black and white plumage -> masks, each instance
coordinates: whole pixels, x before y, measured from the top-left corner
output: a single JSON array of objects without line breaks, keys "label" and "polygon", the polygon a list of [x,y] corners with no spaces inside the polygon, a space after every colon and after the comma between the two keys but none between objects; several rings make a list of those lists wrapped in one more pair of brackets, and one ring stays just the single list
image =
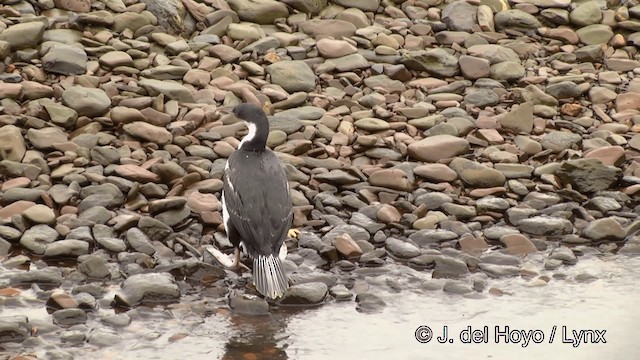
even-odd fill
[{"label": "black and white plumage", "polygon": [[249,132],[242,140],[238,148],[228,159],[225,169],[222,199],[224,224],[230,241],[238,250],[241,246],[253,261],[253,273],[255,286],[260,293],[267,297],[275,299],[283,295],[289,286],[287,277],[282,268],[281,260],[278,256],[292,222],[292,203],[285,171],[280,161],[272,151],[265,147],[269,131],[268,119],[262,109],[252,104],[240,104],[233,109],[233,114],[247,125]]}]

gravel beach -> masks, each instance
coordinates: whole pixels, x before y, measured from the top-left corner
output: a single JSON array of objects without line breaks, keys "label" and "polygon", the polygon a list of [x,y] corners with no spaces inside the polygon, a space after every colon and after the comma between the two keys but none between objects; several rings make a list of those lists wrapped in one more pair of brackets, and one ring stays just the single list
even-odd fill
[{"label": "gravel beach", "polygon": [[[6,0],[0,6],[0,212],[0,359],[82,359],[99,350],[99,358],[138,359],[128,341],[138,329],[143,344],[165,336],[167,344],[186,342],[192,329],[214,316],[251,327],[268,318],[276,328],[291,315],[320,308],[352,309],[372,317],[380,316],[405,293],[445,306],[448,301],[480,301],[523,295],[533,288],[544,299],[544,289],[558,283],[585,285],[609,281],[599,264],[633,261],[640,252],[640,4],[637,0],[202,0]],[[224,232],[220,201],[225,163],[248,129],[227,111],[241,102],[258,104],[268,113],[271,126],[268,143],[286,167],[294,208],[293,226],[300,235],[286,240],[288,255],[283,264],[292,284],[282,299],[270,303],[257,294],[249,272],[224,270],[205,249],[212,246],[229,255],[234,251]],[[286,351],[275,341],[257,340],[223,359],[287,358]],[[167,331],[187,314],[190,327]],[[166,325],[152,333],[141,330],[152,321]],[[147,352],[162,359],[162,348]]]}]

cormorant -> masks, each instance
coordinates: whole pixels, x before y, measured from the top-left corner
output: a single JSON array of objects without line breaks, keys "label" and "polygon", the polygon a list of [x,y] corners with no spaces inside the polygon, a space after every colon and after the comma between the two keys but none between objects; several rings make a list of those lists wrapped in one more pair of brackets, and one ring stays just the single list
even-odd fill
[{"label": "cormorant", "polygon": [[253,261],[253,275],[256,288],[264,296],[274,299],[282,296],[289,286],[287,276],[283,270],[280,256],[281,252],[286,256],[286,246],[284,242],[292,223],[292,203],[286,174],[280,161],[272,151],[265,146],[269,132],[269,123],[266,115],[262,109],[255,105],[244,103],[233,108],[234,115],[245,123],[248,128],[248,133],[241,141],[237,150],[228,158],[223,179],[222,206],[224,224],[229,240],[236,247],[234,265],[238,265],[241,246]]}]

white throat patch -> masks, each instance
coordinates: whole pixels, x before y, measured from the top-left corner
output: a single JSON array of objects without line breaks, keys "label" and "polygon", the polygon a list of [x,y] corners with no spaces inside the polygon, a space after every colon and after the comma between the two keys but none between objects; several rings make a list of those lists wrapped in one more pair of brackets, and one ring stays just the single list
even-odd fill
[{"label": "white throat patch", "polygon": [[257,130],[257,128],[255,124],[248,122],[244,122],[246,126],[247,126],[249,131],[247,135],[245,135],[239,144],[238,148],[242,148],[243,144],[244,144],[251,141],[255,138]]}]

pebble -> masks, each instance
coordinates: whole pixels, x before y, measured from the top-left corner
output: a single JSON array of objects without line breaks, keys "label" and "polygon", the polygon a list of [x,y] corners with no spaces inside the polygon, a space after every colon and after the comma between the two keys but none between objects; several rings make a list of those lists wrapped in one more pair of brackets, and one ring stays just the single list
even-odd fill
[{"label": "pebble", "polygon": [[170,274],[166,273],[148,273],[144,274],[136,274],[129,277],[122,283],[122,289],[121,293],[117,294],[114,300],[117,304],[127,307],[131,307],[141,302],[146,302],[150,303],[175,301],[180,298],[180,290],[178,285]]},{"label": "pebble", "polygon": [[432,276],[434,279],[439,278],[458,278],[467,276],[469,274],[469,270],[466,263],[461,260],[442,256],[443,257],[435,257],[435,267],[433,271]]},{"label": "pebble", "polygon": [[328,288],[326,284],[321,282],[309,282],[311,283],[306,283],[294,285],[289,288],[280,301],[281,304],[290,305],[315,305],[323,302],[328,292]]}]

